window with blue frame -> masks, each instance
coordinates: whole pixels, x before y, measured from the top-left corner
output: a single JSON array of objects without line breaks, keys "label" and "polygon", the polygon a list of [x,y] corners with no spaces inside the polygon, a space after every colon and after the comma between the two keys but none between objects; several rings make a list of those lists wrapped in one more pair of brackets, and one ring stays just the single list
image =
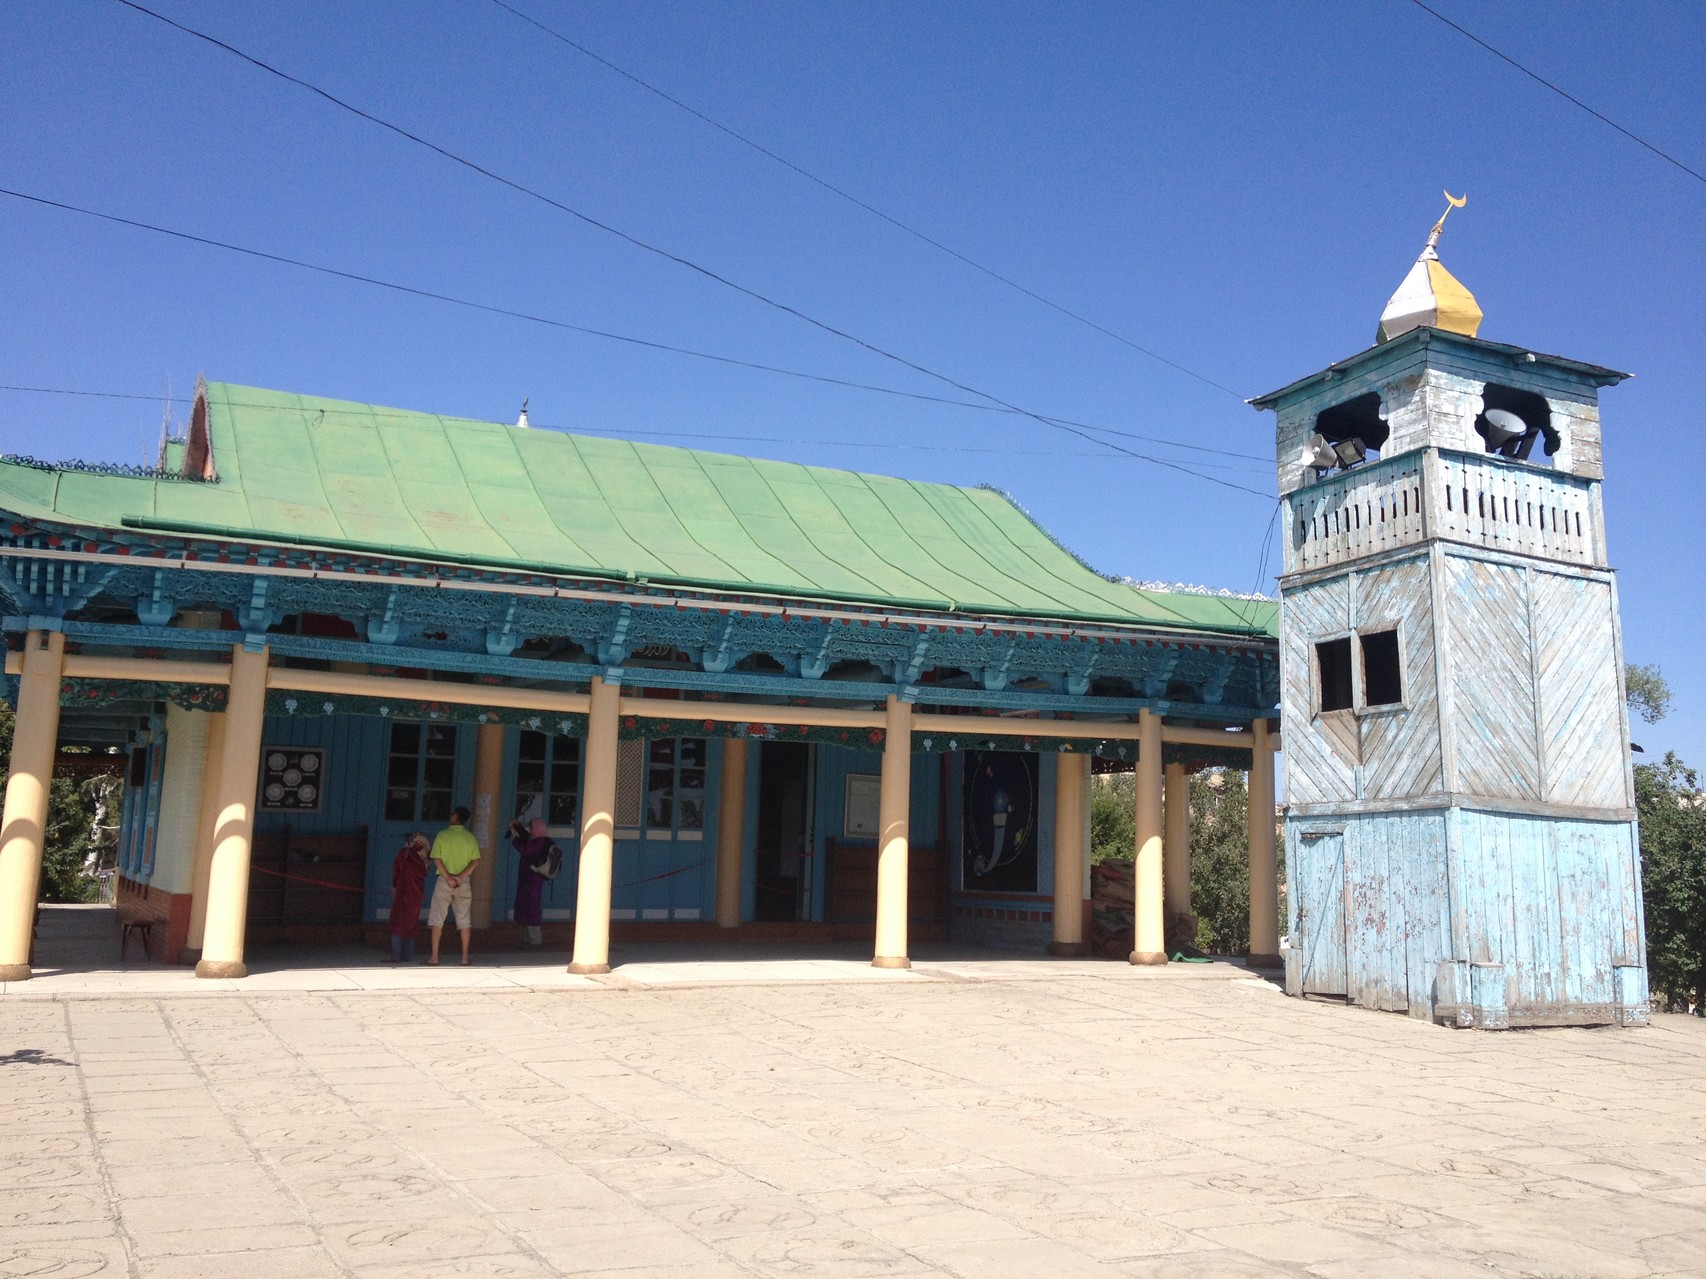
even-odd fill
[{"label": "window with blue frame", "polygon": [[386,820],[403,822],[440,823],[448,821],[452,809],[457,749],[457,725],[395,720],[391,722],[385,805]]},{"label": "window with blue frame", "polygon": [[581,741],[578,737],[523,730],[519,735],[515,789],[515,816],[525,822],[541,816],[553,830],[578,824],[581,756]]}]

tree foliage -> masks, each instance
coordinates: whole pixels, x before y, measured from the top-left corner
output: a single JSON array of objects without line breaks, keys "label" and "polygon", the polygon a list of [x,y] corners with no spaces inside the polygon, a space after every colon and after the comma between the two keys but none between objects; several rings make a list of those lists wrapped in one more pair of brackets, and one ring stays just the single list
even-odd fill
[{"label": "tree foliage", "polygon": [[1626,667],[1625,680],[1626,696],[1630,710],[1648,724],[1656,723],[1668,713],[1671,699],[1671,692],[1657,665],[1642,665],[1630,663]]},{"label": "tree foliage", "polygon": [[[96,776],[80,780],[57,776],[50,789],[39,896],[45,902],[86,902],[98,896],[98,882],[94,875],[109,851],[113,833],[113,811],[122,786],[120,777]],[[9,776],[15,717],[12,708],[0,699],[0,775]]]},{"label": "tree foliage", "polygon": [[1697,774],[1670,752],[1662,763],[1637,765],[1635,775],[1647,941],[1647,961],[1655,1006],[1706,1016],[1706,877],[1706,803]]},{"label": "tree foliage", "polygon": [[[1228,955],[1248,953],[1249,941],[1248,796],[1245,774],[1234,770],[1215,770],[1194,775],[1190,783],[1190,827],[1192,907],[1198,920],[1197,947],[1205,952]],[[1092,795],[1092,861],[1131,862],[1135,851],[1135,778],[1131,773],[1099,778]]]}]

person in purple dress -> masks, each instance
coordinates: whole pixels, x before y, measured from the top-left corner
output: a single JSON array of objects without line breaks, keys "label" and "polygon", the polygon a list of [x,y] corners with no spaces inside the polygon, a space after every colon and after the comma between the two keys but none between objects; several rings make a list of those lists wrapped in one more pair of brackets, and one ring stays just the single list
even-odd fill
[{"label": "person in purple dress", "polygon": [[525,946],[534,947],[542,945],[542,894],[548,878],[534,867],[544,868],[551,843],[545,820],[536,818],[525,828],[519,820],[512,820],[509,827],[512,845],[518,853],[518,872],[513,918],[525,927]]},{"label": "person in purple dress", "polygon": [[424,885],[430,845],[423,833],[414,831],[394,859],[392,877],[393,897],[389,915],[392,963],[412,962],[414,946],[424,894]]}]

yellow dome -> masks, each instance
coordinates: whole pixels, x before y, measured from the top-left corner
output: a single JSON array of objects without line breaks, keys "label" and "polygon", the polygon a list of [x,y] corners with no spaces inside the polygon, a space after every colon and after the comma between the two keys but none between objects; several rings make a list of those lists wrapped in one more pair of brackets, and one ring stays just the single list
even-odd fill
[{"label": "yellow dome", "polygon": [[1431,230],[1423,251],[1388,302],[1380,318],[1377,343],[1387,341],[1418,327],[1431,327],[1476,337],[1483,314],[1471,292],[1439,262],[1436,247],[1449,211],[1466,203],[1466,197],[1456,198],[1447,193],[1448,209]]}]

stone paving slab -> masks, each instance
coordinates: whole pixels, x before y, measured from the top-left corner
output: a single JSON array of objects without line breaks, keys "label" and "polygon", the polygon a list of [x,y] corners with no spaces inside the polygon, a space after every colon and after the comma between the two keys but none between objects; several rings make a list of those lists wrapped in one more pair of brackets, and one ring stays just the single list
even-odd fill
[{"label": "stone paving slab", "polygon": [[555,966],[488,959],[486,968],[374,972],[374,956],[335,951],[240,982],[204,982],[160,968],[49,974],[0,995],[0,1275],[387,1277],[613,1275],[628,1279],[740,1276],[1146,1276],[1158,1279],[1706,1275],[1706,1020],[1660,1016],[1647,1031],[1452,1032],[1395,1016],[1285,998],[1267,981],[1225,964],[1145,969],[940,951],[903,973],[873,971],[852,954],[810,958],[637,947],[609,979],[562,980]]}]

